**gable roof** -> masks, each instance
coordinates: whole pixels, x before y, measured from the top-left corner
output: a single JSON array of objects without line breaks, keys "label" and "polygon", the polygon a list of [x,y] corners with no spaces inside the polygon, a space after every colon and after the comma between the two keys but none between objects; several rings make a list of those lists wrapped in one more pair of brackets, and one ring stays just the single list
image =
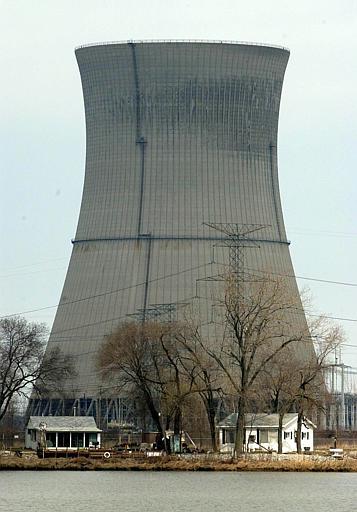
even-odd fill
[{"label": "gable roof", "polygon": [[88,416],[30,416],[28,423],[26,428],[40,430],[40,423],[45,423],[47,432],[52,431],[73,431],[98,432],[102,432],[97,427],[94,417]]},{"label": "gable roof", "polygon": [[[245,424],[248,429],[250,427],[255,428],[278,428],[279,424],[279,414],[253,413],[247,413],[245,416]],[[237,420],[237,413],[232,413],[221,421],[217,426],[220,427],[232,428],[235,427]],[[297,421],[298,413],[286,413],[283,418],[283,428],[286,428],[291,422]],[[304,423],[307,423],[314,428],[317,428],[311,421],[305,418]]]}]

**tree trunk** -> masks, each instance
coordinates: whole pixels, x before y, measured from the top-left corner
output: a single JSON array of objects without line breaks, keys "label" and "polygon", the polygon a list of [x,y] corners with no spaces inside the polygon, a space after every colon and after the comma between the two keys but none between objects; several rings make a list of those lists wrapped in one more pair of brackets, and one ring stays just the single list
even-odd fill
[{"label": "tree trunk", "polygon": [[176,408],[174,415],[174,435],[180,435],[181,433],[181,410],[178,406],[178,408]]},{"label": "tree trunk", "polygon": [[211,445],[213,453],[218,451],[217,444],[216,430],[215,419],[215,412],[213,411],[211,411],[211,413],[209,417],[209,425],[210,429]]},{"label": "tree trunk", "polygon": [[161,434],[162,438],[164,434],[160,415],[156,408],[153,400],[150,394],[147,390],[144,389],[143,392],[144,394],[144,398],[155,425],[158,431]]},{"label": "tree trunk", "polygon": [[297,453],[300,454],[301,454],[302,451],[301,446],[301,432],[302,428],[303,412],[300,410],[298,413],[297,429],[296,434],[296,439]]},{"label": "tree trunk", "polygon": [[201,394],[201,397],[205,406],[208,421],[210,430],[211,445],[213,453],[218,451],[217,447],[216,426],[215,422],[216,416],[216,411],[215,402],[212,393],[208,393],[207,395]]},{"label": "tree trunk", "polygon": [[278,432],[278,452],[279,454],[283,453],[283,423],[284,413],[281,413],[280,411],[279,415]]},{"label": "tree trunk", "polygon": [[236,427],[235,433],[236,435],[235,441],[234,456],[238,457],[242,455],[244,448],[244,430],[245,424],[246,402],[245,397],[240,396],[238,400],[238,411]]}]

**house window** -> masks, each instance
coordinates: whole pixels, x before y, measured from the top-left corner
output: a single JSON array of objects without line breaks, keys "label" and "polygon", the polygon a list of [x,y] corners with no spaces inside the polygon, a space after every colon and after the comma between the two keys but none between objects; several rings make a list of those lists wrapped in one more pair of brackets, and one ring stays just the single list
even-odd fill
[{"label": "house window", "polygon": [[254,435],[249,435],[248,439],[248,443],[255,443],[256,440],[256,436]]},{"label": "house window", "polygon": [[73,432],[72,435],[72,441],[71,445],[72,447],[81,448],[83,447],[83,433],[81,432]]},{"label": "house window", "polygon": [[32,429],[28,429],[28,433],[30,436],[31,441],[36,441],[36,430]]},{"label": "house window", "polygon": [[259,436],[260,444],[267,443],[268,443],[268,430],[259,430]]},{"label": "house window", "polygon": [[97,441],[97,434],[95,433],[87,433],[86,435],[85,446],[87,447],[91,446],[95,446],[95,444]]},{"label": "house window", "polygon": [[56,447],[56,433],[54,432],[47,432],[46,435],[46,441],[47,447],[51,448],[52,447]]},{"label": "house window", "polygon": [[234,442],[234,430],[222,429],[222,443],[225,444],[233,444]]},{"label": "house window", "polygon": [[234,442],[234,431],[232,430],[227,430],[225,431],[226,435],[226,443],[231,444],[235,443]]},{"label": "house window", "polygon": [[284,432],[284,441],[286,439],[290,439],[290,432]]},{"label": "house window", "polygon": [[302,439],[304,439],[308,440],[309,438],[309,432],[302,432]]},{"label": "house window", "polygon": [[68,432],[59,432],[58,435],[58,446],[61,447],[66,447],[66,448],[70,447],[70,433]]}]

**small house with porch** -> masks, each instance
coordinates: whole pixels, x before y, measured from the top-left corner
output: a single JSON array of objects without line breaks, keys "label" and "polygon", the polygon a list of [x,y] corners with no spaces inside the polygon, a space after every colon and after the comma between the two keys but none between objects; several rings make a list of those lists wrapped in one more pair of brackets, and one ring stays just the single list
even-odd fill
[{"label": "small house with porch", "polygon": [[[245,449],[251,452],[258,451],[278,451],[278,438],[279,414],[251,413],[245,415]],[[235,431],[237,419],[237,413],[233,413],[221,421],[217,426],[219,438],[219,446],[221,452],[233,452],[235,440]],[[287,453],[296,452],[297,448],[296,441],[298,416],[297,413],[289,413],[284,415],[283,419],[282,438],[282,452]],[[301,435],[301,443],[302,451],[308,452],[313,451],[313,434],[316,427],[311,421],[305,418],[302,424]]]},{"label": "small house with porch", "polygon": [[43,447],[49,450],[54,449],[78,450],[80,448],[91,448],[100,447],[101,441],[101,431],[97,426],[94,418],[89,416],[30,416],[25,432],[25,447],[31,449],[35,450]]}]

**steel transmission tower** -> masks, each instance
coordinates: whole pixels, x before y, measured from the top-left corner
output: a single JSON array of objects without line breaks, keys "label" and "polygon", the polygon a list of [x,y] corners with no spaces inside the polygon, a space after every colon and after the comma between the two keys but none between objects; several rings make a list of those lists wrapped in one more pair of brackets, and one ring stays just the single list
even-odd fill
[{"label": "steel transmission tower", "polygon": [[255,240],[251,238],[251,235],[256,232],[265,228],[267,226],[261,225],[242,225],[235,223],[204,223],[209,227],[224,235],[221,242],[222,246],[228,248],[229,260],[228,266],[231,272],[235,274],[237,278],[237,282],[252,278],[257,279],[257,276],[246,270],[244,260],[244,249],[251,247],[259,247],[259,243]]}]

